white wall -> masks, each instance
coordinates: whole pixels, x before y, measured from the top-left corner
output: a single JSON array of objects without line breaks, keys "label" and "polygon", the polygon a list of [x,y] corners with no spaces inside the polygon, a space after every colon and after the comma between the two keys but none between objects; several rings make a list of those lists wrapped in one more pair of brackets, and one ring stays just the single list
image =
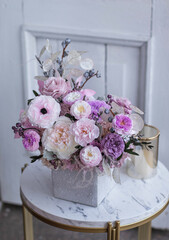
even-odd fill
[{"label": "white wall", "polygon": [[[149,122],[153,124],[159,128],[161,133],[160,138],[159,160],[163,162],[169,170],[168,152],[169,146],[169,142],[168,138],[169,134],[169,127],[168,123],[169,115],[169,1],[167,0],[163,1],[159,0],[153,0],[153,15],[152,30],[151,49],[152,53],[151,58],[151,74],[150,78],[151,86],[150,97],[151,95],[150,101],[149,112],[150,110],[149,118]],[[169,229],[169,206],[166,211],[159,216],[153,223],[153,226],[157,228]]]}]

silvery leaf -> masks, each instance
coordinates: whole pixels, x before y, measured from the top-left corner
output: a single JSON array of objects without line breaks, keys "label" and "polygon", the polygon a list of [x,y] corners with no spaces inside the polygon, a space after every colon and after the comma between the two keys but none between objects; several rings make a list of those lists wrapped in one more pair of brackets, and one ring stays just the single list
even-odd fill
[{"label": "silvery leaf", "polygon": [[87,70],[91,70],[92,69],[94,65],[93,60],[89,58],[84,58],[86,59],[82,59],[80,62],[80,65],[82,69]]},{"label": "silvery leaf", "polygon": [[109,164],[105,162],[105,161],[104,159],[102,163],[103,169],[106,175],[111,176],[111,170],[109,165],[107,165]]},{"label": "silvery leaf", "polygon": [[140,132],[144,126],[144,122],[140,115],[136,114],[131,114],[130,117],[132,121],[132,125],[134,125],[132,127],[131,134],[138,134],[139,130]]},{"label": "silvery leaf", "polygon": [[121,184],[120,173],[120,169],[118,168],[114,168],[112,172],[112,176],[113,178],[116,183]]},{"label": "silvery leaf", "polygon": [[46,46],[45,46],[47,51],[50,53],[52,53],[52,46],[51,46],[48,38],[46,41]]},{"label": "silvery leaf", "polygon": [[55,53],[51,55],[51,60],[54,62],[59,54],[60,54],[60,50],[59,52],[55,52]]},{"label": "silvery leaf", "polygon": [[46,50],[46,46],[43,46],[43,47],[40,52],[39,57],[40,59],[41,57],[45,51]]},{"label": "silvery leaf", "polygon": [[73,65],[74,65],[78,64],[81,59],[81,55],[75,50],[71,50],[73,51],[70,51],[67,57],[67,63]]},{"label": "silvery leaf", "polygon": [[144,113],[144,112],[139,109],[138,107],[131,105],[130,104],[131,109],[135,112],[141,115],[145,114]]},{"label": "silvery leaf", "polygon": [[73,77],[81,77],[79,76],[83,75],[83,73],[80,69],[74,68],[70,69],[66,69],[66,74],[69,74]]},{"label": "silvery leaf", "polygon": [[44,158],[48,160],[52,160],[56,159],[56,156],[54,156],[53,152],[50,152],[46,150],[44,150],[43,155]]},{"label": "silvery leaf", "polygon": [[124,114],[124,108],[120,106],[114,102],[111,103],[112,111],[115,113],[121,114],[119,113]]},{"label": "silvery leaf", "polygon": [[50,59],[46,59],[43,64],[43,69],[46,73],[47,72],[52,68],[53,64],[52,60],[49,58]]},{"label": "silvery leaf", "polygon": [[48,79],[47,77],[43,76],[35,76],[34,79],[44,81]]},{"label": "silvery leaf", "polygon": [[87,53],[87,51],[76,51],[81,55],[85,53]]}]

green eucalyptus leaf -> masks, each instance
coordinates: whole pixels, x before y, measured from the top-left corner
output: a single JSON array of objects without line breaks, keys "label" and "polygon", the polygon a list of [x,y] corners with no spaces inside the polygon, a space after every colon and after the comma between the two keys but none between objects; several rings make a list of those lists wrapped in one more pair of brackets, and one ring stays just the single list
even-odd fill
[{"label": "green eucalyptus leaf", "polygon": [[39,96],[39,95],[34,89],[33,92],[35,96]]},{"label": "green eucalyptus leaf", "polygon": [[132,150],[134,149],[125,149],[124,151],[130,154],[139,156],[140,155]]},{"label": "green eucalyptus leaf", "polygon": [[41,158],[42,158],[43,155],[39,155],[37,156],[31,156],[30,158],[32,159],[31,162],[32,163]]},{"label": "green eucalyptus leaf", "polygon": [[29,105],[33,99],[34,98],[30,99],[27,101],[27,105]]}]

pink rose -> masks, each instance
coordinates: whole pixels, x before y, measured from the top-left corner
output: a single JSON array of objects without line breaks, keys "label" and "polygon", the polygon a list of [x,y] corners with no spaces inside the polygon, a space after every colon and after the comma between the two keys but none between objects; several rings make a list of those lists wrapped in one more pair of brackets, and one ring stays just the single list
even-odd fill
[{"label": "pink rose", "polygon": [[60,105],[55,99],[50,96],[46,96],[42,95],[34,98],[31,102],[28,109],[27,114],[28,117],[30,122],[36,126],[38,126],[42,128],[47,128],[52,127],[53,124],[59,116],[60,112]]},{"label": "pink rose", "polygon": [[87,118],[81,118],[81,119],[74,123],[71,128],[72,133],[75,137],[75,141],[82,146],[86,146],[87,144],[92,142],[94,139],[98,138],[99,134],[99,128],[95,125],[95,121]]},{"label": "pink rose", "polygon": [[91,105],[90,107],[89,103],[86,102],[81,100],[79,100],[75,102],[71,107],[70,112],[76,119],[85,118],[89,117],[89,116],[91,113]]},{"label": "pink rose", "polygon": [[102,156],[100,151],[98,147],[90,145],[88,146],[87,146],[80,151],[80,159],[83,164],[87,167],[93,167],[98,166],[102,159]]},{"label": "pink rose", "polygon": [[60,77],[54,78],[56,77],[51,77],[47,79],[44,83],[44,84],[42,92],[43,95],[51,96],[55,98],[56,99],[62,95],[66,94],[67,92],[71,90],[70,82]]}]

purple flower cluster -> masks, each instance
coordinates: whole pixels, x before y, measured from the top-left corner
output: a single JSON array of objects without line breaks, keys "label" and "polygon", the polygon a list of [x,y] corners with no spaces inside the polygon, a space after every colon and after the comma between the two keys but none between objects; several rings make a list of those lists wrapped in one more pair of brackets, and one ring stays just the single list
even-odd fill
[{"label": "purple flower cluster", "polygon": [[24,146],[26,150],[30,151],[34,151],[38,150],[39,146],[40,138],[40,136],[36,131],[32,130],[27,130],[24,132],[24,136],[22,141]]},{"label": "purple flower cluster", "polygon": [[107,156],[112,158],[115,159],[116,159],[121,156],[121,155],[124,151],[125,146],[124,141],[121,136],[115,133],[110,133],[108,134],[102,139],[101,144],[102,148],[104,152]]},{"label": "purple flower cluster", "polygon": [[98,118],[99,118],[99,112],[101,108],[108,109],[108,110],[110,109],[110,105],[106,104],[106,102],[104,101],[98,100],[94,100],[92,101],[88,101],[88,102],[91,107],[91,113],[92,117],[94,120]]}]

